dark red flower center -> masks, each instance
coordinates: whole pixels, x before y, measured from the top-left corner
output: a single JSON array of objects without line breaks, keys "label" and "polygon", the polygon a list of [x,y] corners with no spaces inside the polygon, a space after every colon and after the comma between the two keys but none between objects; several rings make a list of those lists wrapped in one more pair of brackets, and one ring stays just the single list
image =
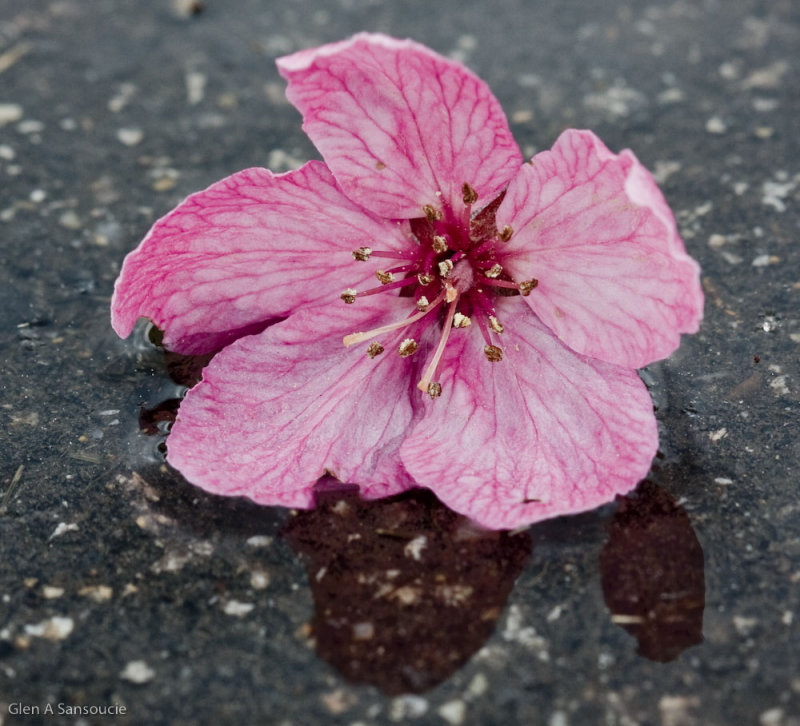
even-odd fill
[{"label": "dark red flower center", "polygon": [[[461,214],[427,205],[423,208],[424,216],[409,220],[415,244],[404,252],[382,251],[364,247],[352,251],[356,261],[368,261],[379,258],[398,263],[375,271],[380,286],[362,291],[347,288],[340,297],[347,303],[354,303],[357,298],[400,288],[400,296],[414,301],[414,307],[406,319],[368,331],[345,336],[343,344],[348,345],[388,335],[395,338],[414,332],[415,326],[433,321],[441,323],[441,333],[438,345],[417,387],[435,397],[441,394],[441,385],[435,381],[435,374],[452,329],[477,325],[485,341],[484,354],[491,363],[502,360],[502,350],[492,339],[505,329],[495,314],[494,300],[497,295],[526,295],[538,285],[535,279],[518,282],[512,280],[501,264],[503,247],[514,233],[509,226],[497,231],[496,213],[505,191],[474,214],[472,209],[478,197],[471,185],[465,183],[462,189],[464,205]],[[403,337],[398,346],[398,354],[405,357],[415,354],[419,345],[414,337]],[[384,344],[375,341],[367,349],[367,354],[373,358],[384,351]]]}]

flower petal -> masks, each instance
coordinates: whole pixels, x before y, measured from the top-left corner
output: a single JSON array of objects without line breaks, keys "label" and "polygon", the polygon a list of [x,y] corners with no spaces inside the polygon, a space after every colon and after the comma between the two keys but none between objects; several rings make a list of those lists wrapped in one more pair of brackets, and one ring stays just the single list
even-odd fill
[{"label": "flower petal", "polygon": [[349,197],[377,214],[391,218],[414,218],[423,216],[423,206],[430,205],[440,210],[443,202],[458,210],[463,209],[463,184],[468,181],[486,203],[499,193],[522,163],[521,154],[509,130],[505,115],[486,84],[464,67],[410,40],[401,41],[379,34],[360,33],[349,40],[303,51],[278,59],[278,69],[288,81],[287,97],[304,114],[303,126]]},{"label": "flower petal", "polygon": [[427,403],[424,417],[419,421],[399,451],[407,469],[420,485],[430,487],[445,504],[490,528],[512,528],[554,516],[592,509],[633,488],[647,473],[657,446],[657,429],[649,393],[634,371],[576,354],[558,341],[516,297],[498,301],[498,312],[506,326],[501,338],[504,360],[490,364],[481,353],[483,339],[473,329],[454,331],[441,367],[442,396]]},{"label": "flower petal", "polygon": [[245,496],[261,504],[308,507],[313,505],[313,486],[326,469],[342,481],[360,484],[363,495],[372,498],[392,495],[414,486],[396,453],[415,414],[408,394],[414,379],[414,362],[387,351],[372,360],[365,355],[364,347],[345,349],[341,338],[355,329],[368,329],[407,314],[408,300],[381,294],[352,305],[308,307],[257,335],[241,338],[218,354],[206,368],[203,380],[187,393],[167,442],[168,460],[193,483],[216,494]]},{"label": "flower petal", "polygon": [[651,176],[628,149],[615,156],[589,131],[568,130],[559,137],[551,151],[538,154],[515,176],[497,213],[497,227],[511,226],[514,233],[504,252],[503,264],[517,280],[536,278],[539,286],[525,299],[534,311],[565,343],[578,352],[635,369],[667,356],[678,347],[681,333],[697,332],[702,315],[703,297],[699,282],[699,267],[686,253],[672,214]]},{"label": "flower petal", "polygon": [[285,316],[300,306],[335,300],[344,288],[356,285],[374,274],[354,261],[351,251],[363,245],[401,251],[409,242],[406,225],[379,219],[353,204],[340,190],[328,169],[321,162],[311,162],[298,170],[277,176],[265,169],[252,168],[233,175],[192,196],[155,224],[138,248],[128,255],[116,284],[112,305],[112,326],[123,337],[129,335],[138,317],[148,317],[165,332],[164,345],[173,351],[194,354],[212,351],[271,319]]}]

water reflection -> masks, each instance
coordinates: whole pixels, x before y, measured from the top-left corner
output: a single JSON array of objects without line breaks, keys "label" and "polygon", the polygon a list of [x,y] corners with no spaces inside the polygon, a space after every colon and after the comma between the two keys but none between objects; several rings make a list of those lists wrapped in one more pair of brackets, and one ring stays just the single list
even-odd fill
[{"label": "water reflection", "polygon": [[670,662],[686,649],[703,641],[702,623],[705,600],[704,564],[702,548],[692,528],[688,515],[673,497],[652,482],[644,481],[632,495],[618,498],[618,509],[608,526],[609,538],[600,555],[600,563],[603,593],[613,621],[636,638],[638,642],[637,652],[644,657],[659,662]]},{"label": "water reflection", "polygon": [[441,682],[466,662],[489,637],[532,547],[528,533],[482,531],[438,502],[431,493],[419,489],[387,500],[368,502],[359,499],[357,486],[335,485],[328,481],[318,488],[316,510],[299,512],[288,524],[283,533],[296,550],[305,555],[315,607],[311,628],[318,654],[351,681],[372,684],[391,695],[424,691]]}]

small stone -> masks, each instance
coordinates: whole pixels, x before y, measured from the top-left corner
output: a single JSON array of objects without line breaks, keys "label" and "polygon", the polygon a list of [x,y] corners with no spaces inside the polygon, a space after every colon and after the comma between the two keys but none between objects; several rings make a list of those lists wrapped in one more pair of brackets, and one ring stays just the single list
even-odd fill
[{"label": "small stone", "polygon": [[70,635],[74,628],[74,622],[72,618],[68,617],[54,616],[35,625],[26,625],[24,629],[26,634],[31,636],[53,641],[63,640]]},{"label": "small stone", "polygon": [[134,146],[138,144],[142,141],[144,135],[141,129],[130,127],[132,128],[121,128],[117,130],[117,139],[126,146]]},{"label": "small stone", "polygon": [[72,210],[67,210],[60,215],[59,220],[59,224],[64,227],[71,230],[77,230],[82,227],[82,223],[76,212]]},{"label": "small stone", "polygon": [[456,699],[443,704],[437,709],[437,713],[446,721],[453,726],[459,726],[463,723],[466,713],[466,704],[461,699]]},{"label": "small stone", "polygon": [[154,670],[148,666],[146,662],[142,660],[136,660],[128,663],[120,674],[120,678],[138,684],[143,684],[152,680],[156,675]]},{"label": "small stone", "polygon": [[190,105],[195,105],[199,103],[203,100],[205,93],[205,87],[207,79],[206,74],[194,71],[186,74],[185,78],[187,93],[187,100]]},{"label": "small stone", "polygon": [[18,124],[17,129],[19,132],[26,135],[39,133],[44,130],[45,126],[43,122],[31,119],[29,120],[24,120]]},{"label": "small stone", "polygon": [[243,617],[251,612],[255,606],[253,603],[246,603],[235,600],[230,600],[223,606],[223,611],[225,614],[237,617]]},{"label": "small stone", "polygon": [[23,108],[21,105],[13,103],[0,103],[0,127],[8,123],[11,123],[17,121],[23,117]]},{"label": "small stone", "polygon": [[43,202],[46,198],[47,194],[44,190],[40,189],[35,189],[30,193],[29,198],[31,202],[35,203],[39,203]]},{"label": "small stone", "polygon": [[253,589],[260,590],[267,588],[270,583],[270,576],[268,572],[257,570],[250,573],[250,584]]},{"label": "small stone", "polygon": [[719,117],[713,116],[706,121],[705,128],[708,133],[717,134],[723,134],[727,131],[727,127],[723,120]]},{"label": "small stone", "polygon": [[263,535],[256,535],[247,539],[246,542],[247,545],[253,547],[264,547],[268,546],[272,543],[273,539],[271,536]]},{"label": "small stone", "polygon": [[51,586],[43,586],[42,591],[43,596],[47,599],[56,599],[62,597],[65,591],[62,587]]},{"label": "small stone", "polygon": [[92,585],[81,588],[77,593],[81,596],[86,597],[97,603],[108,601],[113,597],[113,589],[106,585]]},{"label": "small stone", "polygon": [[410,718],[417,718],[423,715],[427,712],[429,705],[427,700],[421,696],[411,695],[404,695],[393,699],[389,708],[389,718],[394,722],[404,721]]},{"label": "small stone", "polygon": [[11,161],[15,159],[16,154],[13,148],[6,144],[0,144],[0,159],[7,161]]},{"label": "small stone", "polygon": [[57,526],[53,532],[50,536],[48,541],[60,536],[68,532],[78,530],[78,525],[74,523],[68,524],[64,522],[60,522]]},{"label": "small stone", "polygon": [[766,710],[759,715],[759,726],[781,726],[784,722],[784,713],[783,709],[777,707]]}]

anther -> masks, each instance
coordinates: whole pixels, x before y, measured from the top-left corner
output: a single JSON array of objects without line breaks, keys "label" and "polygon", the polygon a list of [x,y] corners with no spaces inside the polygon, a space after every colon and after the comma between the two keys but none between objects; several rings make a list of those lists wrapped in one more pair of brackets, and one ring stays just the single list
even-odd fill
[{"label": "anther", "polygon": [[381,270],[377,270],[375,273],[377,279],[384,285],[388,284],[392,282],[394,278],[393,273]]},{"label": "anther", "polygon": [[378,355],[384,352],[384,348],[381,344],[377,342],[372,342],[367,348],[367,354],[369,358],[374,359]]},{"label": "anther", "polygon": [[445,237],[440,235],[434,235],[432,243],[433,250],[438,254],[444,253],[448,249],[447,242]]},{"label": "anther", "polygon": [[442,388],[441,384],[438,381],[429,383],[427,391],[432,399],[441,396]]},{"label": "anther", "polygon": [[478,195],[475,190],[469,183],[465,182],[462,186],[462,195],[463,201],[465,205],[470,205],[474,203],[478,199]]},{"label": "anther", "polygon": [[513,228],[509,225],[505,225],[502,230],[499,236],[502,241],[506,242],[510,239],[513,234]]},{"label": "anther", "polygon": [[454,316],[453,323],[453,327],[458,328],[465,328],[471,326],[471,319],[467,316],[457,312]]},{"label": "anther", "polygon": [[490,314],[489,319],[489,325],[492,330],[498,334],[504,332],[504,327],[496,317]]},{"label": "anther", "polygon": [[439,272],[442,278],[447,278],[454,266],[453,262],[448,259],[442,261],[438,263]]},{"label": "anther", "polygon": [[433,222],[441,219],[442,217],[441,212],[430,205],[424,205],[423,210],[428,221]]},{"label": "anther", "polygon": [[367,261],[369,258],[372,252],[371,248],[364,246],[352,251],[353,259],[360,261]]},{"label": "anther", "polygon": [[419,345],[411,338],[407,338],[402,341],[399,346],[399,355],[404,358],[412,355],[417,352]]},{"label": "anther", "polygon": [[351,304],[355,302],[357,293],[356,289],[349,288],[341,293],[340,298],[347,304]]},{"label": "anther", "polygon": [[534,278],[529,280],[525,281],[519,283],[519,289],[522,296],[528,296],[532,290],[538,286],[538,280]]},{"label": "anther", "polygon": [[486,277],[494,279],[498,277],[502,272],[503,269],[501,265],[496,262],[492,267],[484,271]]},{"label": "anther", "polygon": [[417,309],[421,312],[427,310],[430,304],[426,296],[423,295],[417,300],[416,305]]},{"label": "anther", "polygon": [[493,362],[498,362],[502,360],[503,356],[502,349],[497,346],[493,345],[486,345],[484,348],[484,353],[488,361]]},{"label": "anther", "polygon": [[420,285],[425,286],[429,285],[435,280],[434,276],[426,273],[417,273],[417,279]]}]

